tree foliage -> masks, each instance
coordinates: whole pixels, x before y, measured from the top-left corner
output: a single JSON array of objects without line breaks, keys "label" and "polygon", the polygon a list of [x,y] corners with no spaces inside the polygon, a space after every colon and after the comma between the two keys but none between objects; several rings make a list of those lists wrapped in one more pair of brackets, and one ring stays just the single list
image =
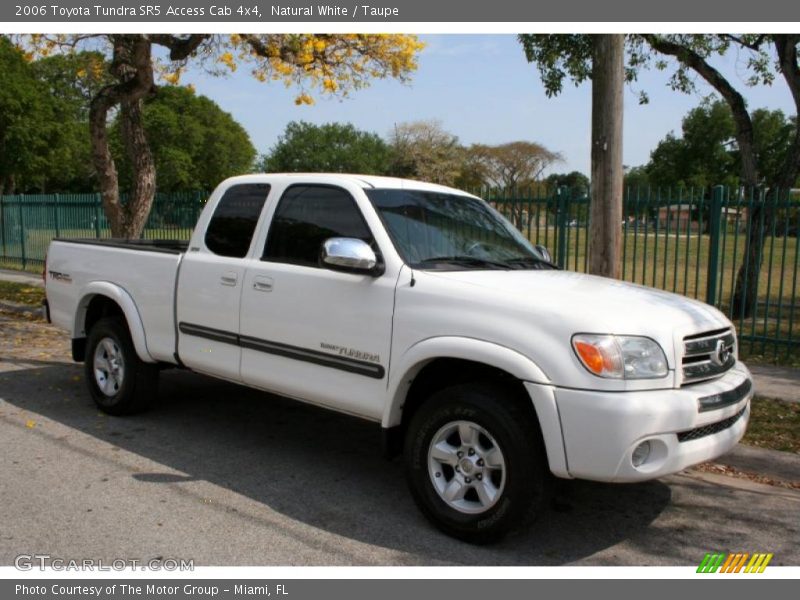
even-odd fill
[{"label": "tree foliage", "polygon": [[0,193],[12,193],[37,178],[42,170],[46,169],[52,156],[51,149],[58,144],[60,133],[59,123],[55,119],[56,113],[53,100],[21,53],[5,37],[0,37]]},{"label": "tree foliage", "polygon": [[281,137],[265,158],[261,167],[264,172],[337,172],[375,174],[379,175],[388,173],[390,163],[390,151],[385,141],[377,134],[356,129],[351,123],[329,123],[318,125],[302,121],[289,123]]},{"label": "tree foliage", "polygon": [[41,178],[27,187],[35,186],[35,191],[80,192],[94,191],[96,185],[91,158],[88,118],[91,97],[109,82],[107,66],[101,53],[87,51],[68,54],[55,54],[30,63],[37,78],[53,101],[54,119],[58,124],[60,136],[57,144],[51,146],[48,164],[40,173]]},{"label": "tree foliage", "polygon": [[[671,133],[658,143],[645,167],[648,178],[653,185],[664,186],[709,187],[715,185],[737,185],[740,180],[741,167],[740,156],[735,138],[735,125],[730,109],[725,102],[718,100],[704,103],[688,112],[682,122],[681,136]],[[788,117],[780,110],[757,109],[752,111],[752,119],[754,130],[754,148],[757,161],[766,181],[775,181],[791,147],[791,134],[794,128],[794,119]]]},{"label": "tree foliage", "polygon": [[465,161],[465,152],[457,137],[444,129],[441,122],[436,120],[429,120],[397,124],[390,134],[391,162],[391,173],[396,176],[413,178],[446,185],[454,185],[462,172]]},{"label": "tree foliage", "polygon": [[[151,207],[156,188],[156,160],[146,134],[143,103],[156,92],[158,78],[176,86],[191,62],[211,74],[223,74],[245,66],[258,81],[277,81],[300,87],[297,104],[313,104],[312,91],[343,96],[367,85],[374,78],[392,77],[404,81],[416,67],[416,56],[422,45],[414,35],[342,34],[240,34],[228,35],[194,34],[182,35],[153,33],[149,34],[91,34],[18,36],[17,41],[31,59],[88,47],[101,51],[108,61],[111,81],[94,94],[90,103],[89,118],[92,160],[103,199],[104,208],[115,236],[138,237],[142,231]],[[118,166],[113,154],[109,123],[111,114],[116,114],[123,149],[130,167],[129,194],[127,203],[121,203]],[[154,47],[161,47],[168,53],[166,58],[157,60],[154,56]]]},{"label": "tree foliage", "polygon": [[590,189],[590,178],[580,171],[573,171],[568,173],[552,173],[544,180],[549,189],[560,187],[568,187],[573,197],[588,196]]},{"label": "tree foliage", "polygon": [[[158,89],[155,95],[144,103],[143,115],[144,127],[155,160],[159,191],[210,190],[225,178],[246,173],[252,169],[256,153],[247,132],[230,114],[222,110],[215,102],[184,87],[166,86]],[[120,166],[121,181],[130,181],[131,166],[118,141],[115,145],[117,161]],[[119,124],[115,125],[115,133],[119,135]]]},{"label": "tree foliage", "polygon": [[540,180],[544,170],[556,162],[562,161],[563,157],[559,153],[551,151],[539,143],[524,141],[517,141],[494,146],[477,144],[470,147],[469,152],[481,169],[486,184],[510,188],[530,185]]},{"label": "tree foliage", "polygon": [[723,101],[704,104],[691,110],[682,120],[682,135],[670,133],[661,141],[651,153],[650,160],[646,167],[648,178],[653,185],[668,187],[682,186],[703,188],[723,184],[734,184],[738,181],[737,170],[731,146],[734,136],[735,128],[730,110]]}]

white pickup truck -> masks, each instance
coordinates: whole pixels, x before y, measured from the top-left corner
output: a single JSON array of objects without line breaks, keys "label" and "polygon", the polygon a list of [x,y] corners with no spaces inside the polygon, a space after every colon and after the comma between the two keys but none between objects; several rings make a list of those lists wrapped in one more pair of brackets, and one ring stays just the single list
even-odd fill
[{"label": "white pickup truck", "polygon": [[115,416],[140,411],[155,399],[159,370],[177,366],[381,423],[387,455],[403,454],[411,494],[425,515],[447,533],[472,542],[488,542],[527,522],[542,506],[553,476],[630,483],[670,474],[729,451],[745,433],[753,390],[749,370],[738,360],[735,328],[717,309],[697,301],[637,285],[556,269],[543,248],[535,247],[483,200],[455,189],[401,179],[335,174],[266,174],[227,179],[212,194],[188,243],[120,240],[53,240],[45,267],[48,314],[57,325],[71,332],[73,360],[84,361],[88,388],[99,408]]}]

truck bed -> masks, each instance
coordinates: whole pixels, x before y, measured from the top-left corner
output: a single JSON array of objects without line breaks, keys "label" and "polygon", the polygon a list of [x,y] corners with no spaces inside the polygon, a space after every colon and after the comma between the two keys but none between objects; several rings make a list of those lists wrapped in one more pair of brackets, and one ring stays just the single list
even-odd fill
[{"label": "truck bed", "polygon": [[47,257],[46,287],[51,317],[55,324],[72,332],[72,337],[79,339],[87,336],[82,326],[84,313],[93,294],[98,293],[98,286],[104,290],[113,285],[135,301],[135,312],[146,333],[145,341],[148,353],[152,359],[167,362],[174,362],[175,340],[174,302],[178,267],[188,248],[188,242],[175,240],[105,239],[76,239],[58,238],[51,243]]}]

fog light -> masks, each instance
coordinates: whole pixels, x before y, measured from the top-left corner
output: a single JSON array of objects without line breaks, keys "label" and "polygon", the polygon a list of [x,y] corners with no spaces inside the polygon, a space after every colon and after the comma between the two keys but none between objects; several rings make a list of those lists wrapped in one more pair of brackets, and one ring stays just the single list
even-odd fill
[{"label": "fog light", "polygon": [[632,456],[632,463],[634,467],[638,467],[642,465],[648,458],[650,454],[651,450],[651,446],[649,441],[645,441],[638,445],[634,450]]}]

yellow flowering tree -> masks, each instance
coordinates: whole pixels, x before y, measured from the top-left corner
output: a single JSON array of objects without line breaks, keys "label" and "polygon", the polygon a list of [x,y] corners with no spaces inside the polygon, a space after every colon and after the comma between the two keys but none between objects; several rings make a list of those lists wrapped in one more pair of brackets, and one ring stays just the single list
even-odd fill
[{"label": "yellow flowering tree", "polygon": [[[92,159],[100,187],[105,212],[115,237],[140,237],[151,208],[156,188],[155,164],[142,122],[142,102],[153,94],[158,84],[178,85],[190,62],[214,75],[223,75],[246,67],[259,82],[271,81],[298,88],[296,104],[314,104],[314,94],[345,96],[352,91],[367,86],[372,79],[391,77],[404,82],[417,67],[417,56],[423,45],[414,35],[376,34],[244,34],[223,35],[201,34],[182,35],[160,34],[77,34],[73,35],[19,35],[16,42],[30,60],[60,52],[75,52],[83,48],[101,49],[109,59],[111,81],[92,97],[89,114]],[[125,205],[120,202],[118,170],[111,152],[109,137],[110,114],[118,113],[124,149],[132,166],[131,192]],[[158,58],[154,52],[157,47],[167,50],[167,58]]]}]

